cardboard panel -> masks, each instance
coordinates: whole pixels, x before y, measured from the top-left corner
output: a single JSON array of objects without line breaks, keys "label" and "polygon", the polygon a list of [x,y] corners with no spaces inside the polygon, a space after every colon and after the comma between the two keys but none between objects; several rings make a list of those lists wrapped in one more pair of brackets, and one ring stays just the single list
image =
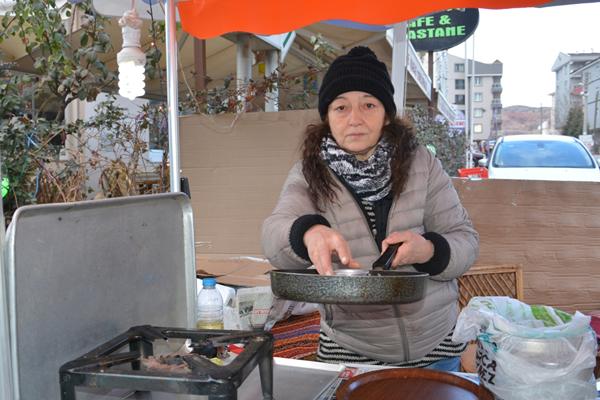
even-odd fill
[{"label": "cardboard panel", "polygon": [[481,243],[478,265],[519,264],[523,266],[524,298],[526,303],[551,305],[570,311],[590,311],[600,309],[600,282],[598,268],[600,260],[600,184],[591,182],[558,182],[536,181],[486,180],[472,181],[455,179],[455,186],[480,235]]},{"label": "cardboard panel", "polygon": [[196,258],[197,277],[211,276],[215,276],[218,282],[224,285],[233,286],[269,286],[270,282],[268,273],[272,268],[271,264],[265,259],[261,259],[253,257],[235,257],[209,256],[198,254]]},{"label": "cardboard panel", "polygon": [[182,118],[180,128],[182,175],[189,177],[195,220],[196,250],[198,254],[215,254],[232,256],[261,254],[260,233],[262,222],[271,212],[275,205],[285,179],[291,167],[298,158],[303,130],[306,125],[319,120],[316,110],[303,110],[272,113],[246,113],[239,115],[205,116],[195,115]]},{"label": "cardboard panel", "polygon": [[[525,302],[552,305],[571,311],[576,309],[583,311],[600,310],[600,281],[597,270],[600,260],[600,183],[485,180],[473,181],[454,179],[455,185],[481,236],[481,250],[477,265],[519,264],[523,266],[524,282],[524,298]],[[291,165],[300,157],[298,152],[303,130],[308,123],[319,120],[315,110],[272,113],[246,113],[239,116],[190,116],[181,119],[181,140],[183,175],[189,177],[194,213],[197,257],[221,258],[229,267],[209,260],[198,261],[213,273],[223,267],[223,276],[241,271],[231,259],[242,256],[261,257],[260,232],[262,222],[275,205],[283,183]],[[247,265],[247,269],[261,276],[265,272],[261,266]]]}]

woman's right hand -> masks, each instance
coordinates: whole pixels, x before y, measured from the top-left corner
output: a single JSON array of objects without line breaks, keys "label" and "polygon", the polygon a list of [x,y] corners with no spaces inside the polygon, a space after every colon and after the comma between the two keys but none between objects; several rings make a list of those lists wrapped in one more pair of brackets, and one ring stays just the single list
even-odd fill
[{"label": "woman's right hand", "polygon": [[306,231],[303,238],[304,243],[307,248],[309,257],[319,274],[326,275],[333,275],[332,259],[332,255],[336,254],[343,265],[352,268],[359,268],[359,264],[353,259],[348,244],[341,234],[331,228],[324,225],[315,225]]}]

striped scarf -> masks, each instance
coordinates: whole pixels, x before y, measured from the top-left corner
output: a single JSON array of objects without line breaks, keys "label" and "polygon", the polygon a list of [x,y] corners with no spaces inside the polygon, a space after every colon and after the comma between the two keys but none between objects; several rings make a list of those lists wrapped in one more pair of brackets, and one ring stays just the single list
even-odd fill
[{"label": "striped scarf", "polygon": [[391,169],[390,165],[391,153],[391,146],[385,139],[381,139],[372,155],[365,161],[358,160],[356,156],[341,149],[330,135],[323,139],[321,146],[321,155],[323,159],[336,174],[348,184],[356,194],[361,204],[373,236],[377,237],[376,221],[374,207],[375,202],[384,198],[391,192]]},{"label": "striped scarf", "polygon": [[374,152],[367,160],[363,161],[358,160],[355,155],[348,153],[338,146],[334,139],[328,135],[323,140],[321,144],[321,156],[331,169],[350,186],[361,200],[372,203],[377,201],[387,196],[391,189],[391,169],[390,165],[391,155],[391,146],[385,139],[381,139]]}]

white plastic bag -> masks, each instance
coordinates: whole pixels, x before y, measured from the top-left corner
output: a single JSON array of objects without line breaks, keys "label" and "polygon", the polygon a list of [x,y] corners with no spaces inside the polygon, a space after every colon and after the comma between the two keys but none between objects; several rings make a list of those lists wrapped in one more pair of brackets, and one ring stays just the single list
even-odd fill
[{"label": "white plastic bag", "polygon": [[459,316],[453,337],[454,342],[466,342],[477,338],[478,344],[476,360],[480,381],[501,400],[533,400],[596,399],[597,394],[593,373],[597,348],[596,337],[590,326],[590,317],[577,312],[573,316],[548,306],[531,306],[507,297],[474,297],[462,311]]},{"label": "white plastic bag", "polygon": [[319,310],[318,304],[314,303],[298,302],[275,297],[264,328],[265,331],[270,331],[276,322],[286,319],[293,315],[305,315]]}]

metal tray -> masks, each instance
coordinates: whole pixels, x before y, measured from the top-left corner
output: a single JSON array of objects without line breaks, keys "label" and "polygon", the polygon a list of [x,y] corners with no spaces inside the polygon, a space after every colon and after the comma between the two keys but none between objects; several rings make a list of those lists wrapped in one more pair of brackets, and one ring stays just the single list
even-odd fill
[{"label": "metal tray", "polygon": [[420,300],[423,296],[426,282],[429,276],[425,273],[415,272],[368,270],[366,275],[319,275],[316,270],[308,269],[299,270],[271,270],[271,287],[274,294],[278,297],[291,300],[316,303],[339,304],[386,304],[409,303]]}]

